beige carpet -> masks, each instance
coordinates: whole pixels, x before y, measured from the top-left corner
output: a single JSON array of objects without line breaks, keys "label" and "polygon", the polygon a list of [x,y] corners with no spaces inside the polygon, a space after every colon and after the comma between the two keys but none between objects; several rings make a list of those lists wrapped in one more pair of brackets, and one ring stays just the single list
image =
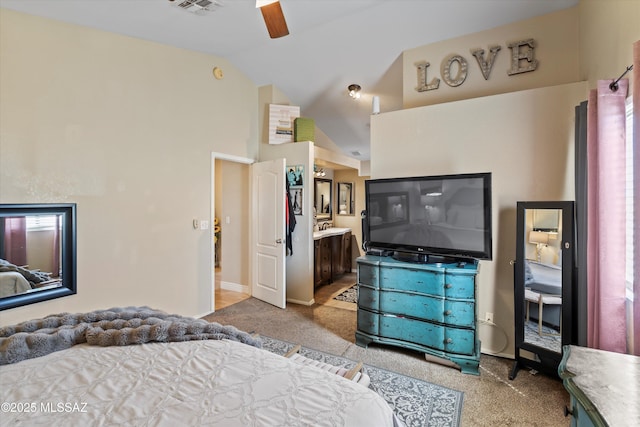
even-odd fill
[{"label": "beige carpet", "polygon": [[480,364],[480,376],[464,374],[454,368],[426,361],[423,353],[403,349],[396,347],[371,344],[367,349],[355,346],[356,313],[354,304],[332,300],[333,296],[341,292],[350,283],[340,283],[330,287],[320,288],[315,296],[318,302],[312,306],[290,304],[283,310],[252,298],[219,310],[204,318],[209,321],[233,325],[248,332],[254,332],[278,339],[301,344],[306,347],[345,357],[465,392],[461,426],[521,426],[544,427],[569,426],[569,420],[563,416],[563,407],[569,404],[569,398],[560,380],[540,374],[534,375],[525,369],[521,370],[514,381],[507,380],[513,361],[482,354]]}]

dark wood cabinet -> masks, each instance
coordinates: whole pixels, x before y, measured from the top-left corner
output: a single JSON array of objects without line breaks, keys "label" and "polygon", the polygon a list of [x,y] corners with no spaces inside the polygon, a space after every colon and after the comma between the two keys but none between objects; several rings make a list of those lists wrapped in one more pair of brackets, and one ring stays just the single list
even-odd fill
[{"label": "dark wood cabinet", "polygon": [[339,278],[346,273],[351,271],[351,232],[319,238],[314,240],[314,286],[319,286],[325,284],[331,283]]},{"label": "dark wood cabinet", "polygon": [[322,238],[320,239],[314,240],[314,257],[315,261],[314,276],[314,285],[317,286],[331,282],[332,278],[332,262],[331,251],[332,251],[330,238]]},{"label": "dark wood cabinet", "polygon": [[342,260],[343,270],[343,275],[352,271],[352,267],[351,234],[352,233],[348,232],[343,235],[342,244],[343,262]]},{"label": "dark wood cabinet", "polygon": [[344,252],[342,249],[342,244],[343,242],[342,235],[330,236],[331,245],[331,282],[336,280],[343,275],[343,264]]}]

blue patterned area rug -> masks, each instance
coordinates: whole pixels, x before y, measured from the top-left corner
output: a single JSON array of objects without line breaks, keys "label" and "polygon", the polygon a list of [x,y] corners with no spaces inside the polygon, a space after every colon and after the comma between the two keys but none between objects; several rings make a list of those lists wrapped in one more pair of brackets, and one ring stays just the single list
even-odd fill
[{"label": "blue patterned area rug", "polygon": [[[460,424],[463,400],[463,392],[444,387],[369,365],[364,365],[364,369],[371,380],[369,387],[382,396],[393,409],[397,416],[408,427],[438,426],[443,427],[458,427]],[[346,358],[303,347],[298,353],[308,358],[349,369],[356,365],[356,362]],[[292,348],[294,344],[267,337],[262,335],[263,348],[274,353],[283,355]]]}]

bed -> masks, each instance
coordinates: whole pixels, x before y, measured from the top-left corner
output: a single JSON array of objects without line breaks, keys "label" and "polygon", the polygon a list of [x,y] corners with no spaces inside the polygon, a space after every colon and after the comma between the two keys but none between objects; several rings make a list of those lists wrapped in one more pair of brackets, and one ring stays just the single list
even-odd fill
[{"label": "bed", "polygon": [[23,293],[30,291],[32,288],[30,284],[23,276],[23,275],[17,272],[9,271],[4,272],[0,270],[0,298]]},{"label": "bed", "polygon": [[[537,293],[562,296],[562,270],[561,266],[529,260],[525,260],[525,287]],[[545,305],[543,312],[543,322],[559,330],[560,326],[560,314],[561,306],[557,305]],[[530,310],[533,318],[538,319],[538,309],[537,304],[532,304]]]},{"label": "bed", "polygon": [[[240,426],[402,426],[385,400],[369,388],[316,367],[303,365],[260,348],[260,340],[235,328],[178,316],[170,316],[163,335],[152,330],[168,318],[155,311],[144,319],[122,316],[106,321],[115,326],[105,330],[105,321],[69,322],[27,324],[28,332],[14,326],[0,329],[0,362],[5,364],[0,367],[0,400],[9,403],[9,411],[3,410],[3,423],[36,426],[138,425],[169,426],[183,425]],[[67,345],[50,352],[45,348],[57,345],[45,336],[42,344],[34,337],[39,333],[50,334],[66,334]],[[29,347],[46,347],[35,351],[36,355],[30,354]],[[15,336],[18,343],[6,344]],[[12,363],[6,358],[23,359]],[[20,348],[27,349],[26,358]],[[78,325],[85,331],[78,334]],[[127,307],[126,312],[136,311]]]},{"label": "bed", "polygon": [[61,286],[61,280],[53,278],[51,273],[47,273],[36,270],[31,270],[22,266],[17,266],[4,259],[0,259],[0,298],[28,292],[38,289]]}]

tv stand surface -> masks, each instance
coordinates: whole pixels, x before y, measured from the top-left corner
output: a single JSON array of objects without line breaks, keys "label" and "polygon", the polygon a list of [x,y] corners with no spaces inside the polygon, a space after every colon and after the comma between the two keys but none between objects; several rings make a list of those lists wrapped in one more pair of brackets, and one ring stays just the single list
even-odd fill
[{"label": "tv stand surface", "polygon": [[473,264],[477,261],[472,258],[433,254],[396,251],[394,251],[390,256],[395,260],[403,262],[425,264],[456,264],[461,267],[469,263]]},{"label": "tv stand surface", "polygon": [[423,352],[427,355],[449,360],[458,365],[464,373],[479,375],[480,343],[477,332],[476,278],[478,271],[477,260],[419,263],[399,261],[391,257],[365,255],[357,259],[358,277],[358,298],[356,344],[365,348],[372,342],[398,346]]}]

